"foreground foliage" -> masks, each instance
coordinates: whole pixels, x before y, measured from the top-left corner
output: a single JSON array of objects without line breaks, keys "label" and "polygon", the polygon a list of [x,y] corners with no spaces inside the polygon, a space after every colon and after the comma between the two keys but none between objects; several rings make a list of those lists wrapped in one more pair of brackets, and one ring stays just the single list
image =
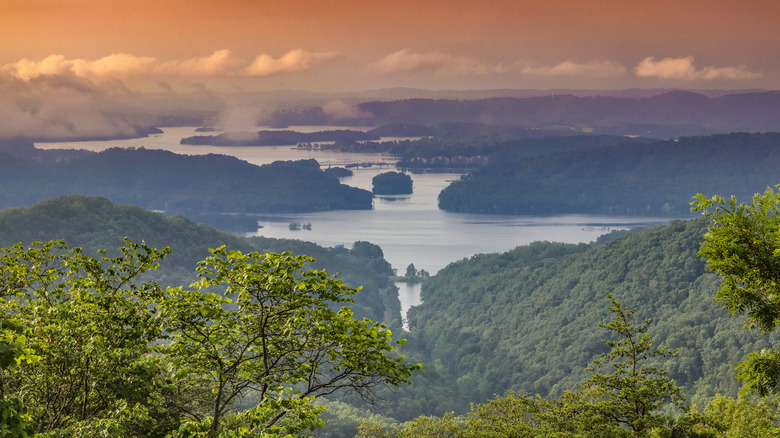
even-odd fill
[{"label": "foreground foliage", "polygon": [[[650,429],[662,427],[667,420],[656,413],[664,403],[670,402],[678,406],[682,403],[681,389],[667,376],[667,371],[652,364],[652,359],[677,356],[677,352],[668,352],[665,348],[653,349],[653,342],[646,332],[650,319],[637,326],[630,319],[637,309],[630,310],[620,305],[612,296],[608,295],[611,301],[609,309],[614,315],[614,320],[599,326],[620,335],[619,340],[605,340],[604,343],[612,349],[595,360],[589,370],[595,371],[604,366],[611,366],[613,372],[609,374],[596,373],[581,385],[580,391],[589,400],[586,405],[586,410],[592,414],[590,422],[605,423],[615,429],[624,428],[640,435]],[[616,436],[619,430],[614,430],[610,435]]]},{"label": "foreground foliage", "polygon": [[[728,199],[718,196],[707,197],[700,194],[693,203],[693,209],[713,218],[714,223],[705,236],[700,255],[707,259],[707,267],[721,274],[723,279],[716,298],[733,314],[747,314],[747,327],[756,328],[766,333],[774,331],[780,322],[780,194],[769,188],[765,192],[754,195],[750,204],[740,203],[733,196]],[[738,377],[746,383],[747,388],[763,395],[780,392],[780,352],[774,347],[751,353],[738,365]]]},{"label": "foreground foliage", "polygon": [[[81,436],[178,437],[255,436],[296,433],[321,424],[318,416],[322,409],[312,405],[313,397],[349,389],[371,400],[374,386],[407,382],[419,366],[393,353],[400,341],[393,341],[388,329],[369,320],[355,320],[347,305],[356,291],[323,271],[302,269],[311,258],[286,254],[245,254],[220,248],[198,268],[201,279],[192,289],[179,288],[164,290],[152,281],[139,282],[139,276],[155,267],[169,252],[126,240],[119,256],[109,257],[104,251],[93,257],[57,241],[7,248],[0,252],[0,303],[6,335],[1,345],[7,353],[2,363],[3,406],[18,437],[31,432],[50,437]],[[237,401],[244,398],[253,400],[245,410],[239,411]]]},{"label": "foreground foliage", "polygon": [[566,391],[560,399],[525,396],[510,392],[504,397],[497,397],[487,403],[473,407],[465,419],[460,419],[451,413],[439,418],[422,416],[404,425],[389,429],[381,425],[363,424],[359,436],[416,437],[454,436],[459,437],[505,436],[510,437],[529,437],[570,436],[593,437],[650,436],[651,432],[656,435],[669,436],[679,427],[672,418],[661,413],[661,408],[666,402],[681,408],[683,399],[674,381],[665,376],[667,371],[654,365],[657,358],[675,355],[662,348],[653,350],[653,342],[645,331],[649,321],[636,325],[630,320],[635,311],[624,307],[608,294],[613,320],[600,326],[618,335],[618,339],[603,341],[612,349],[595,360],[589,370],[594,371],[609,365],[613,371],[609,374],[595,373],[574,391]]},{"label": "foreground foliage", "polygon": [[421,416],[403,424],[390,425],[381,421],[365,421],[360,425],[358,437],[402,438],[451,437],[456,438],[509,437],[652,437],[656,438],[689,437],[777,437],[780,433],[777,400],[757,400],[742,396],[736,399],[718,395],[709,401],[702,411],[696,406],[687,409],[677,383],[667,377],[667,371],[657,365],[660,358],[677,356],[663,348],[653,348],[653,341],[645,331],[650,320],[638,325],[630,321],[637,309],[629,310],[608,294],[613,320],[600,326],[618,335],[617,339],[603,341],[612,349],[593,361],[588,370],[595,371],[608,366],[613,371],[608,374],[595,373],[574,391],[566,391],[558,398],[524,395],[510,391],[483,404],[473,405],[466,416],[458,416],[451,412],[439,417]]},{"label": "foreground foliage", "polygon": [[208,249],[223,246],[247,253],[254,251],[280,253],[288,251],[317,258],[308,264],[309,268],[336,272],[350,287],[362,286],[361,293],[353,296],[355,302],[350,305],[357,317],[387,321],[401,327],[400,304],[392,284],[387,279],[394,271],[384,258],[381,248],[368,242],[355,243],[352,248],[326,248],[306,241],[258,237],[246,238],[222,232],[180,216],[169,217],[137,206],[115,204],[104,198],[70,195],[44,201],[27,208],[8,208],[0,211],[0,246],[11,246],[20,242],[43,242],[60,239],[80,248],[87,254],[92,254],[101,249],[108,249],[115,256],[124,236],[136,242],[144,241],[151,247],[170,247],[171,251],[154,271],[142,276],[143,280],[154,279],[161,287],[186,285],[192,282],[197,263],[211,255]]}]

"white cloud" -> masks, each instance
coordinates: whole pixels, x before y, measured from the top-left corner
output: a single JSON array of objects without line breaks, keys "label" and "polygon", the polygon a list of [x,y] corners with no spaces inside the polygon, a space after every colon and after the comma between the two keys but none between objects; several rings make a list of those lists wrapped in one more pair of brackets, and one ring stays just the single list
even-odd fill
[{"label": "white cloud", "polygon": [[499,73],[503,71],[502,66],[492,66],[467,57],[457,56],[436,52],[418,53],[406,48],[386,56],[372,65],[371,70],[381,73],[422,73],[468,75],[480,75],[490,73]]},{"label": "white cloud", "polygon": [[25,58],[14,64],[10,64],[2,66],[2,71],[11,77],[21,79],[27,81],[34,77],[44,75],[69,75],[74,74],[73,67],[73,61],[66,60],[64,56],[58,55],[52,55],[40,61],[33,61]]},{"label": "white cloud", "polygon": [[83,78],[94,81],[149,76],[180,76],[184,77],[229,76],[263,76],[275,73],[305,70],[336,57],[337,53],[313,53],[297,48],[276,59],[266,54],[259,55],[250,63],[233,54],[230,50],[218,50],[208,56],[178,60],[161,61],[152,57],[143,57],[122,53],[113,54],[96,60],[77,59],[68,59],[61,55],[52,55],[40,60],[23,59],[15,63],[0,66],[0,76],[27,81],[44,76],[67,76]]},{"label": "white cloud", "polygon": [[216,121],[213,125],[230,132],[257,131],[258,121],[262,114],[262,110],[256,106],[242,105],[229,107],[222,111]]},{"label": "white cloud", "polygon": [[596,78],[603,78],[623,76],[626,72],[626,68],[622,65],[612,61],[602,61],[594,60],[586,63],[578,63],[571,61],[565,61],[554,66],[532,67],[526,67],[521,70],[523,74],[547,76],[572,76]]},{"label": "white cloud", "polygon": [[666,58],[656,61],[654,57],[648,57],[642,60],[634,69],[635,74],[639,77],[654,77],[662,79],[692,80],[733,79],[752,79],[760,77],[761,73],[751,72],[745,67],[718,67],[708,66],[698,69],[694,65],[694,58],[690,56],[678,58]]},{"label": "white cloud", "polygon": [[157,65],[154,69],[154,73],[158,74],[180,76],[227,76],[234,75],[246,64],[241,59],[233,55],[230,50],[219,50],[206,57],[194,58],[179,60],[168,61]]},{"label": "white cloud", "polygon": [[297,49],[288,52],[279,58],[275,59],[269,55],[265,54],[257,56],[253,62],[244,70],[244,73],[251,76],[265,76],[282,72],[292,72],[310,69],[315,65],[334,59],[339,56],[336,52],[318,53],[308,52],[301,49]]},{"label": "white cloud", "polygon": [[107,56],[94,61],[88,61],[80,59],[73,61],[73,73],[82,77],[124,77],[148,74],[158,61],[154,58],[150,57],[139,57],[132,55],[121,53]]}]

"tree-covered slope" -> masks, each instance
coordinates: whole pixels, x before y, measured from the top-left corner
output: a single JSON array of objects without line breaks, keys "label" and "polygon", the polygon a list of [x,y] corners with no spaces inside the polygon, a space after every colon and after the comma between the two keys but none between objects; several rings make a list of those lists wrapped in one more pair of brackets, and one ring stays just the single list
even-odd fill
[{"label": "tree-covered slope", "polygon": [[[697,193],[716,193],[733,194],[744,198],[780,182],[780,133],[751,134],[737,133],[701,137],[689,137],[651,143],[625,143],[593,148],[563,150],[530,156],[521,149],[515,152],[507,148],[486,166],[444,189],[439,195],[439,208],[459,212],[513,214],[564,214],[568,213],[670,216],[687,215],[691,195]],[[564,138],[555,141],[578,142],[577,138]]]},{"label": "tree-covered slope", "polygon": [[637,318],[653,318],[649,331],[657,345],[679,350],[679,357],[667,359],[663,365],[694,402],[717,393],[735,395],[739,386],[732,369],[745,353],[769,346],[772,339],[744,330],[740,318],[734,318],[713,301],[720,277],[705,271],[704,261],[696,255],[708,224],[706,218],[689,221],[676,221],[669,225],[629,235],[606,244],[572,245],[540,242],[501,254],[480,255],[449,265],[423,285],[423,304],[412,308],[408,316],[414,346],[428,356],[428,363],[438,364],[457,381],[457,392],[462,401],[480,402],[508,390],[553,396],[573,387],[588,377],[585,367],[606,348],[600,341],[608,334],[597,325],[608,321],[606,292],[610,292],[626,306],[638,308]]},{"label": "tree-covered slope", "polygon": [[188,285],[197,280],[195,270],[197,262],[209,256],[209,249],[225,245],[229,250],[282,252],[290,251],[297,255],[307,255],[317,258],[311,268],[323,269],[332,274],[337,274],[351,287],[364,287],[357,295],[354,309],[358,315],[378,320],[400,321],[400,305],[395,288],[387,279],[393,273],[380,248],[367,242],[358,242],[352,250],[321,247],[313,243],[286,239],[274,239],[258,237],[244,238],[218,231],[203,224],[197,224],[182,216],[169,217],[135,206],[114,204],[104,198],[71,195],[47,200],[28,207],[8,208],[0,211],[0,246],[9,246],[19,243],[27,245],[34,241],[63,240],[69,245],[82,247],[87,254],[94,255],[98,249],[115,249],[121,246],[123,237],[158,248],[169,246],[173,252],[164,259],[159,269],[151,273],[160,284],[173,286]]},{"label": "tree-covered slope", "polygon": [[0,194],[0,207],[25,206],[50,198],[70,194],[107,197],[113,202],[139,205],[149,209],[172,211],[189,210],[200,212],[243,213],[319,211],[338,209],[371,209],[373,195],[368,191],[341,184],[336,177],[323,172],[315,160],[291,162],[278,162],[267,165],[257,166],[233,157],[221,155],[187,156],[160,150],[116,148],[55,163],[42,163],[17,157],[11,158],[2,167],[10,170],[0,173],[0,182],[4,189]]}]

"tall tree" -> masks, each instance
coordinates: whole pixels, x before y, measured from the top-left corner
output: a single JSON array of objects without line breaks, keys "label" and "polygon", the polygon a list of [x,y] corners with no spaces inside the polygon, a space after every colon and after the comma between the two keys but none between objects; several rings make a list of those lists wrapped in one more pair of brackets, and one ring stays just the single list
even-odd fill
[{"label": "tall tree", "polygon": [[[749,204],[739,203],[734,196],[727,199],[717,195],[710,197],[700,194],[696,195],[691,210],[700,211],[714,220],[705,237],[698,255],[707,259],[707,267],[721,275],[723,279],[716,297],[731,314],[747,314],[747,327],[760,329],[764,332],[773,332],[780,321],[780,194],[768,187],[764,193],[755,194]],[[745,382],[747,388],[763,396],[778,391],[780,383],[780,352],[775,348],[749,354],[746,359],[738,364],[737,376]]]},{"label": "tall tree", "polygon": [[619,436],[623,429],[630,430],[632,436],[644,436],[653,428],[666,424],[666,419],[658,414],[658,410],[664,403],[671,402],[679,406],[683,400],[680,387],[676,386],[673,380],[667,377],[667,371],[652,365],[652,359],[675,356],[677,352],[669,352],[663,347],[654,349],[650,335],[645,331],[651,320],[645,320],[642,324],[636,325],[630,320],[635,311],[623,306],[608,294],[611,304],[608,309],[613,313],[614,319],[607,324],[600,324],[599,326],[617,334],[619,339],[602,341],[612,350],[599,356],[588,369],[595,371],[605,366],[611,366],[612,372],[608,374],[596,373],[581,385],[580,396],[586,404],[584,411],[590,423],[603,424],[611,436]]}]

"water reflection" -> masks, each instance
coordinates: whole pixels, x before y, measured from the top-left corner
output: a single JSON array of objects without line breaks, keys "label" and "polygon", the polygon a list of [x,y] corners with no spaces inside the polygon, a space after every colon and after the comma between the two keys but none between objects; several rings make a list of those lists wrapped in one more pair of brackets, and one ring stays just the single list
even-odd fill
[{"label": "water reflection", "polygon": [[421,292],[422,282],[396,282],[395,284],[399,291],[399,298],[401,305],[401,314],[404,320],[403,325],[404,329],[408,329],[406,318],[407,313],[410,307],[418,305],[422,303],[421,298]]}]

